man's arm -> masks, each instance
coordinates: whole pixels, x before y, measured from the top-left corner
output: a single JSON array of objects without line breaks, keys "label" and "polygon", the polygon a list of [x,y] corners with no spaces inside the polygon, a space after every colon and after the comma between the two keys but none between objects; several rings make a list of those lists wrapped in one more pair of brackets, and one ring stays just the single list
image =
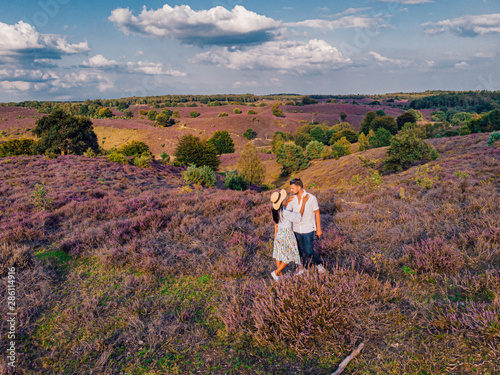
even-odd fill
[{"label": "man's arm", "polygon": [[314,211],[316,219],[316,224],[317,228],[316,233],[318,236],[319,237],[321,237],[322,233],[321,226],[320,214],[319,209],[318,209]]}]

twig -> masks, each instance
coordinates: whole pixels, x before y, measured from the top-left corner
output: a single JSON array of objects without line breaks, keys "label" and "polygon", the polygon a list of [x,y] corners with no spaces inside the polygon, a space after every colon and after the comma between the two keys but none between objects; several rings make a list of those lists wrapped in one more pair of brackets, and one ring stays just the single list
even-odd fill
[{"label": "twig", "polygon": [[364,343],[361,343],[352,353],[343,360],[336,371],[332,374],[330,375],[337,375],[341,374],[350,361],[353,359],[360,353],[364,346]]}]

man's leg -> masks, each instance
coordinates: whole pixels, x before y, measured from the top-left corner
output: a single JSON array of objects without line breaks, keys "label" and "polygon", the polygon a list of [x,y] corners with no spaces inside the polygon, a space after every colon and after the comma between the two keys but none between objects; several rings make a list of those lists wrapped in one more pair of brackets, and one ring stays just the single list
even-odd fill
[{"label": "man's leg", "polygon": [[316,232],[311,232],[303,234],[304,246],[304,251],[305,257],[307,257],[310,262],[316,265],[318,265],[322,263],[320,259],[314,250],[314,233]]}]

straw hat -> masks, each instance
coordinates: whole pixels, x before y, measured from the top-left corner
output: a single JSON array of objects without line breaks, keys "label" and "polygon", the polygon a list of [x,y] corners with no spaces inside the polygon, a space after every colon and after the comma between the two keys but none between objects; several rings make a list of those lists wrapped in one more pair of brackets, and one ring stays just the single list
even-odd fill
[{"label": "straw hat", "polygon": [[271,200],[273,204],[273,208],[276,210],[278,210],[285,198],[286,198],[287,194],[285,189],[281,189],[281,191],[279,192],[273,192],[271,196]]}]

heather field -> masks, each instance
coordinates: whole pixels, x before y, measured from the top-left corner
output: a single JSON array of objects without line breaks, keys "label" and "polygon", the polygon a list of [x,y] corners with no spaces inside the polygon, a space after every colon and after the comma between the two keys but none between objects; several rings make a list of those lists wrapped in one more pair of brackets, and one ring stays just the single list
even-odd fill
[{"label": "heather field", "polygon": [[[316,242],[316,250],[324,260],[329,273],[321,276],[314,271],[294,277],[294,265],[284,270],[285,280],[276,284],[269,275],[275,264],[272,253],[274,227],[270,212],[270,193],[256,188],[242,192],[224,189],[220,174],[215,188],[185,187],[180,168],[152,162],[150,169],[115,163],[103,157],[64,155],[52,160],[39,155],[0,158],[0,276],[5,286],[8,266],[17,264],[18,340],[17,372],[27,374],[331,374],[356,346],[364,341],[364,350],[347,367],[344,374],[498,374],[500,370],[500,144],[487,146],[489,133],[428,140],[439,151],[439,157],[425,166],[415,166],[404,172],[376,177],[371,168],[364,167],[358,155],[378,166],[383,161],[385,148],[373,149],[335,159],[314,161],[309,168],[295,175],[303,178],[307,190],[318,196],[324,236]],[[2,107],[2,129],[33,127],[35,112],[23,109],[24,120]],[[95,120],[96,129],[123,124],[124,129],[140,131],[149,121],[135,118],[131,120]],[[187,128],[212,132],[204,112],[198,119],[186,120]],[[268,105],[257,115],[231,115],[226,117],[229,127],[234,116],[271,118]],[[0,356],[0,372],[7,372],[6,357]],[[166,129],[153,128],[153,132],[175,130],[176,126]],[[235,162],[233,155],[225,161],[227,167]],[[6,340],[1,341],[0,350],[6,353]],[[6,289],[1,288],[1,300],[6,301]],[[290,121],[285,130],[301,124]]]}]

